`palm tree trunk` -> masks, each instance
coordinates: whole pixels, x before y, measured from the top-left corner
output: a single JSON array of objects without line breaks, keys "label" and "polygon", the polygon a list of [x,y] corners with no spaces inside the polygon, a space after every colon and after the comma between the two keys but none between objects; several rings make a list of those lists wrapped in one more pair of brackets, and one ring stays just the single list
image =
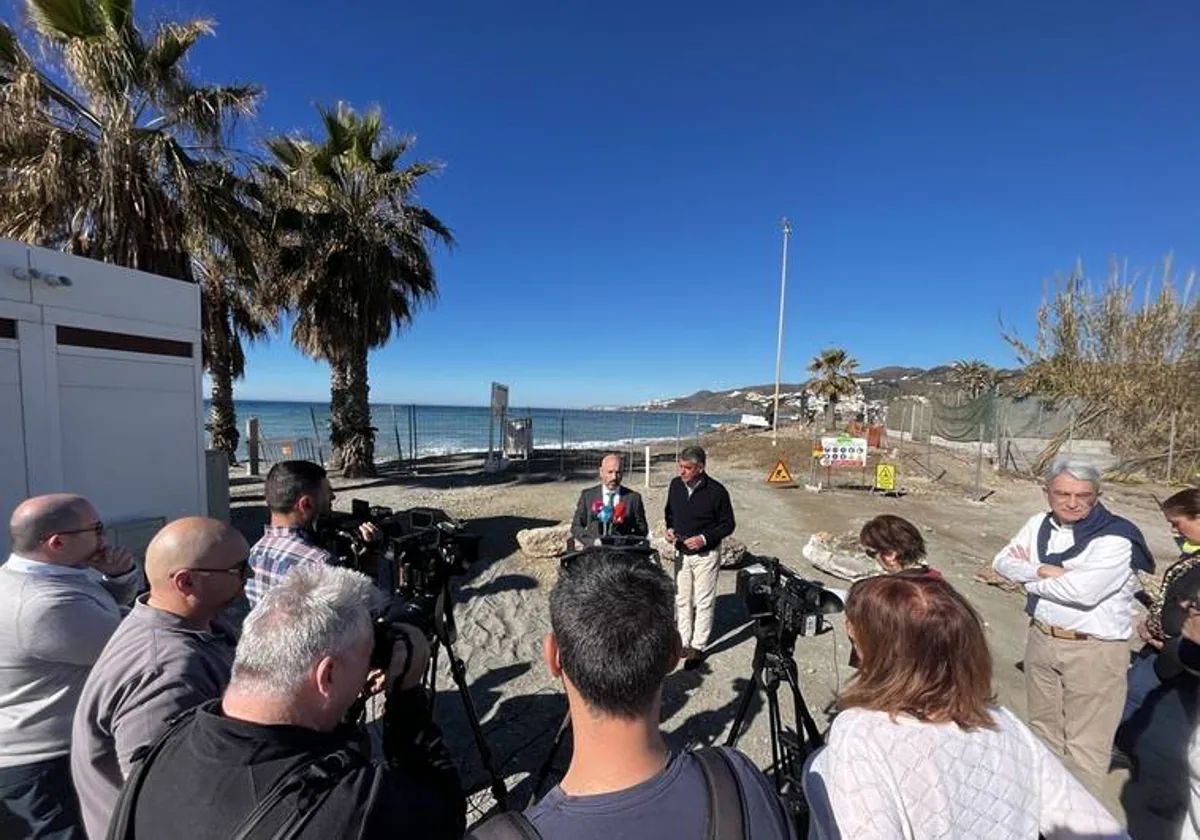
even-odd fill
[{"label": "palm tree trunk", "polygon": [[347,478],[373,477],[377,474],[374,459],[374,429],[371,424],[369,401],[368,356],[366,346],[352,350],[346,367],[347,377],[347,396],[344,415],[343,476]]},{"label": "palm tree trunk", "polygon": [[837,395],[830,395],[827,402],[826,409],[826,427],[831,430],[835,428],[837,424],[836,406],[837,406]]},{"label": "palm tree trunk", "polygon": [[209,419],[213,449],[226,452],[231,466],[237,464],[236,453],[239,437],[233,394],[233,366],[230,354],[232,338],[227,307],[218,305],[215,312],[211,312],[207,326],[210,340],[208,365],[211,385],[211,403]]},{"label": "palm tree trunk", "polygon": [[330,360],[331,390],[330,439],[330,455],[327,468],[332,472],[343,470],[345,458],[346,429],[348,428],[347,408],[348,394],[347,384],[349,376],[345,362],[341,360]]}]

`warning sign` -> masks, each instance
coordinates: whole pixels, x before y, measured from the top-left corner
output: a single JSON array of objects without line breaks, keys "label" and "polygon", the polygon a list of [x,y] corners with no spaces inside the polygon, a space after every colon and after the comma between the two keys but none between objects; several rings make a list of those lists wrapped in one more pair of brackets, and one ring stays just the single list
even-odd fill
[{"label": "warning sign", "polygon": [[779,459],[767,479],[768,484],[783,486],[796,486],[791,474],[786,465],[783,459]]},{"label": "warning sign", "polygon": [[895,491],[896,487],[896,466],[892,464],[879,463],[876,467],[875,474],[875,489],[880,491],[889,492]]}]

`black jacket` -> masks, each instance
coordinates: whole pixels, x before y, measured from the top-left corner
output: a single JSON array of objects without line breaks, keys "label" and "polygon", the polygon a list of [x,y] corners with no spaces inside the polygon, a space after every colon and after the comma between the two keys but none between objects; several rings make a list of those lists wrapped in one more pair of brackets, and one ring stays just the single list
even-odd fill
[{"label": "black jacket", "polygon": [[[595,502],[603,500],[602,484],[586,489],[581,493],[572,522],[571,531],[574,538],[586,544],[591,542],[600,536],[601,523],[597,520],[593,508]],[[610,533],[617,535],[626,535],[647,536],[649,532],[643,501],[640,494],[621,485],[618,490],[620,500],[626,507],[623,522],[613,523]]]},{"label": "black jacket", "polygon": [[[691,555],[716,549],[724,539],[732,534],[736,526],[732,504],[727,490],[721,483],[703,473],[689,499],[687,488],[681,478],[675,477],[669,486],[665,511],[666,527],[675,531],[677,551],[683,554]],[[683,539],[702,534],[706,541],[705,547],[698,550],[684,548]]]},{"label": "black jacket", "polygon": [[[353,743],[354,736],[346,731],[320,732],[296,726],[265,726],[223,717],[218,700],[201,707],[177,732],[167,738],[160,753],[148,768],[139,794],[132,806],[132,838],[181,840],[230,837],[279,778],[313,757],[335,753]],[[460,838],[465,828],[465,805],[457,774],[437,730],[430,721],[425,693],[419,688],[389,698],[385,715],[385,738],[388,754],[398,759],[387,763],[372,763],[355,750],[350,750],[354,758],[297,836],[304,838],[347,838],[403,840],[407,838]],[[271,810],[252,837],[270,837],[296,807],[296,797]]]}]

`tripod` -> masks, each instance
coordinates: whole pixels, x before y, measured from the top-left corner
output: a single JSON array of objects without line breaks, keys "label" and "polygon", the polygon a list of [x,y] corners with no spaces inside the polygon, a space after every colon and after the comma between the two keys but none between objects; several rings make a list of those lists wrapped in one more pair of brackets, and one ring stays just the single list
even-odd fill
[{"label": "tripod", "polygon": [[[798,820],[806,822],[807,808],[804,802],[801,775],[805,758],[824,743],[800,690],[796,663],[793,656],[797,633],[783,626],[776,618],[757,619],[754,629],[756,640],[751,678],[739,698],[737,712],[725,745],[733,748],[742,734],[751,700],[759,687],[766,691],[773,766],[773,778],[778,793]],[[786,729],[782,721],[778,694],[781,683],[785,683],[791,691],[796,732]]]},{"label": "tripod", "polygon": [[501,810],[507,810],[508,792],[504,781],[497,773],[491,751],[484,735],[477,711],[470,694],[466,678],[466,666],[453,647],[458,635],[453,613],[453,603],[447,578],[443,584],[434,604],[433,621],[434,634],[431,643],[431,654],[429,667],[426,676],[426,682],[430,695],[431,715],[436,701],[436,683],[439,649],[444,647],[452,677],[463,705],[483,767],[489,778],[491,792]]}]

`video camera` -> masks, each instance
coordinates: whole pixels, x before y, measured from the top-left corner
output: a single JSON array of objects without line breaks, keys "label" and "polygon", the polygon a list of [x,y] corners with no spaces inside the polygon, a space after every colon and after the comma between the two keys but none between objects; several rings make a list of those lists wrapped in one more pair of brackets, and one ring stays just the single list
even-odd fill
[{"label": "video camera", "polygon": [[841,598],[819,582],[805,579],[785,567],[777,557],[759,557],[755,563],[739,570],[736,585],[737,594],[743,599],[749,615],[761,625],[777,627],[780,636],[793,642],[796,636],[812,636],[826,631],[829,626],[824,616],[843,611],[844,605]]},{"label": "video camera", "polygon": [[[448,586],[450,578],[466,574],[479,558],[481,536],[467,531],[464,524],[439,508],[417,507],[398,511],[382,506],[373,506],[360,499],[354,499],[349,513],[332,512],[318,518],[313,527],[315,540],[334,555],[336,563],[367,574],[389,595],[388,603],[376,618],[376,642],[372,657],[372,667],[386,667],[395,641],[394,626],[399,623],[413,624],[431,638],[453,632],[447,609]],[[380,532],[381,538],[373,541],[365,540],[359,529],[369,522]]]}]

